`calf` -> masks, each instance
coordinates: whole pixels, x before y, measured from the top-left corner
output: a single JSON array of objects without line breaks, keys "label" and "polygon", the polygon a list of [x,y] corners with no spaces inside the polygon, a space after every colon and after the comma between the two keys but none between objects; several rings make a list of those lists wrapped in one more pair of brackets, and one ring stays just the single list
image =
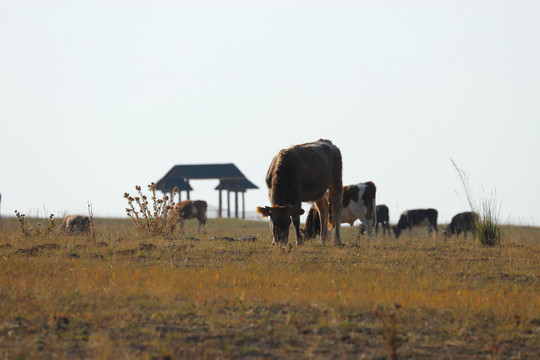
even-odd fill
[{"label": "calf", "polygon": [[413,227],[417,227],[428,226],[428,233],[431,233],[434,228],[436,232],[438,232],[437,225],[437,220],[438,214],[437,210],[433,209],[417,209],[413,210],[409,210],[402,213],[397,225],[393,227],[396,238],[399,238],[401,231],[405,229],[409,229],[409,233]]},{"label": "calf", "polygon": [[468,231],[474,232],[475,225],[479,218],[478,214],[474,212],[463,212],[459,213],[452,218],[451,222],[443,231],[444,238],[455,234],[459,237],[459,233],[463,232],[466,239]]},{"label": "calf", "polygon": [[63,218],[61,229],[66,232],[73,233],[77,232],[80,233],[88,233],[90,230],[90,217],[83,215],[70,215]]},{"label": "calf", "polygon": [[[267,172],[266,179],[271,206],[257,207],[257,211],[264,217],[270,217],[270,226],[273,237],[273,243],[280,242],[285,244],[288,240],[289,230],[291,219],[296,231],[296,241],[299,245],[302,241],[302,235],[300,231],[300,216],[305,212],[301,208],[301,202],[314,202],[319,212],[321,220],[321,242],[326,242],[328,235],[328,200],[332,206],[337,225],[334,239],[337,244],[341,244],[341,213],[343,192],[342,185],[342,159],[340,150],[331,141],[321,139],[314,142],[296,145],[280,151],[273,159]],[[329,200],[324,196],[328,190]]]},{"label": "calf", "polygon": [[184,230],[184,221],[190,219],[194,219],[196,218],[199,222],[199,224],[197,232],[200,233],[202,227],[203,229],[203,233],[206,233],[207,213],[207,202],[202,200],[185,200],[175,205],[176,210],[181,213],[179,221],[181,225],[180,226],[182,233]]}]

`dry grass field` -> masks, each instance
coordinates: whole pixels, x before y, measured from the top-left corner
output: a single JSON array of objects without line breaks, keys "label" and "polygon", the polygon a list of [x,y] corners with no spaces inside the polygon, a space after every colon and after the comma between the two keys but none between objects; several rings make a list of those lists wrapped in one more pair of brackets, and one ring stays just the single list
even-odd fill
[{"label": "dry grass field", "polygon": [[[502,227],[502,244],[489,249],[470,239],[428,237],[423,230],[397,239],[380,236],[371,240],[357,237],[355,229],[344,227],[344,246],[340,247],[311,240],[301,247],[280,248],[272,245],[267,223],[224,219],[210,219],[207,234],[196,239],[196,222],[186,222],[186,236],[178,234],[176,238],[145,238],[136,232],[130,220],[96,219],[97,238],[64,235],[57,229],[47,236],[25,237],[18,228],[17,219],[4,219],[0,237],[0,359],[180,359],[229,358],[402,359],[540,359],[540,228]],[[247,235],[256,235],[256,241],[236,239]]]}]

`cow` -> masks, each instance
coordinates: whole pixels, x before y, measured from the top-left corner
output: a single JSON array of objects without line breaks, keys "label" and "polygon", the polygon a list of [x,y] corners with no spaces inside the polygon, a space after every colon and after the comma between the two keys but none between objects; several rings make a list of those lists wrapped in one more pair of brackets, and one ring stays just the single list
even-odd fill
[{"label": "cow", "polygon": [[466,239],[467,233],[469,231],[473,232],[476,224],[479,218],[479,214],[469,211],[471,212],[464,212],[456,214],[452,219],[449,225],[443,230],[443,234],[445,238],[455,234],[455,235],[459,237],[460,233],[463,232]]},{"label": "cow", "polygon": [[437,210],[433,209],[417,209],[413,210],[409,210],[402,213],[399,220],[397,225],[393,227],[394,232],[396,238],[399,238],[402,230],[409,229],[409,233],[413,227],[417,227],[428,226],[428,233],[431,233],[434,228],[436,232],[438,232],[437,225],[437,220],[438,214]]},{"label": "cow", "polygon": [[[319,211],[321,228],[321,242],[326,242],[328,238],[328,227],[329,201],[332,206],[336,223],[334,240],[336,244],[341,244],[341,216],[343,192],[342,183],[342,158],[340,150],[329,140],[320,139],[314,142],[296,145],[286,149],[282,149],[273,159],[267,172],[266,179],[271,206],[257,207],[257,212],[264,217],[270,217],[270,226],[273,238],[272,244],[287,243],[291,219],[296,231],[296,245],[302,244],[303,239],[300,230],[300,216],[305,212],[301,207],[301,202],[313,202]],[[325,195],[328,190],[328,199]]]},{"label": "cow", "polygon": [[304,227],[301,230],[305,238],[309,239],[314,238],[320,234],[320,229],[321,227],[319,214],[315,206],[311,206],[308,213]]},{"label": "cow", "polygon": [[[372,230],[376,223],[375,203],[376,185],[370,181],[368,182],[345,186],[343,188],[343,204],[341,223],[348,223],[352,226],[357,219],[361,220],[360,229],[361,233],[364,225],[371,237]],[[309,237],[313,237],[317,235],[320,228],[320,219],[315,208],[311,207],[308,213],[306,223],[303,229],[304,234]],[[329,228],[331,229],[335,225],[333,219],[333,210],[330,205]]]},{"label": "cow", "polygon": [[202,200],[186,200],[178,203],[175,206],[176,211],[181,214],[179,218],[180,226],[182,233],[184,230],[184,221],[190,219],[197,219],[199,223],[197,232],[200,233],[202,227],[204,233],[206,233],[207,213],[207,202]]},{"label": "cow", "polygon": [[376,206],[376,225],[375,230],[376,228],[376,233],[378,236],[378,232],[379,224],[381,224],[383,231],[383,235],[386,235],[386,230],[390,235],[389,216],[389,210],[387,206],[383,204]]},{"label": "cow", "polygon": [[91,225],[89,216],[83,215],[70,215],[64,217],[62,222],[61,229],[62,231],[72,233],[90,233],[90,225]]},{"label": "cow", "polygon": [[[357,219],[359,219],[366,229],[369,236],[371,237],[373,227],[376,225],[376,187],[374,183],[370,181],[364,183],[360,183],[353,185],[344,186],[343,191],[343,206],[341,223],[348,223],[352,226]],[[331,207],[330,216],[330,227],[334,227],[333,216],[333,212]]]}]

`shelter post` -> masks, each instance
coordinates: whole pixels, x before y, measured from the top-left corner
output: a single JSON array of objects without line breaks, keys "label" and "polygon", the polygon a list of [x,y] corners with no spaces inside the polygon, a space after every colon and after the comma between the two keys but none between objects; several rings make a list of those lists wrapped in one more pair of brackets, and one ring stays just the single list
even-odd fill
[{"label": "shelter post", "polygon": [[245,219],[245,191],[243,191],[242,194],[242,219],[246,220]]},{"label": "shelter post", "polygon": [[227,190],[227,217],[229,218],[231,217],[230,212],[230,190]]},{"label": "shelter post", "polygon": [[222,218],[222,191],[220,188],[219,192],[218,207],[218,218]]},{"label": "shelter post", "polygon": [[239,219],[238,212],[238,191],[235,191],[235,218]]}]

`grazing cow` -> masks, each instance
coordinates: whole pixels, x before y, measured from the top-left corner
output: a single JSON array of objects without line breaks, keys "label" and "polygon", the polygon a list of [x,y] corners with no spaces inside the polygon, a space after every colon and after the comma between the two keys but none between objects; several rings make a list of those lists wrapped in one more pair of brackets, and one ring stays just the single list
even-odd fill
[{"label": "grazing cow", "polygon": [[321,227],[319,214],[315,206],[311,206],[308,212],[305,225],[301,230],[305,238],[309,239],[314,238],[320,234],[320,229]]},{"label": "grazing cow", "polygon": [[190,219],[196,218],[199,222],[199,224],[197,232],[200,233],[202,226],[204,234],[206,233],[207,211],[207,202],[202,200],[185,200],[175,205],[176,209],[182,212],[182,215],[180,216],[181,230],[183,233],[184,229],[184,221]]},{"label": "grazing cow", "polygon": [[71,215],[64,217],[62,223],[61,230],[72,233],[78,232],[79,233],[86,233],[90,232],[90,218],[85,215]]},{"label": "grazing cow", "polygon": [[478,214],[474,212],[463,212],[459,213],[452,218],[451,223],[443,230],[444,238],[455,234],[459,237],[460,232],[464,232],[465,239],[467,236],[467,231],[474,231],[475,225],[479,218]]},{"label": "grazing cow", "polygon": [[[267,173],[266,180],[271,206],[257,207],[257,211],[264,217],[270,217],[270,226],[273,236],[273,245],[277,242],[286,243],[288,239],[291,217],[296,231],[296,243],[300,244],[302,240],[302,235],[300,231],[300,217],[304,212],[301,207],[301,202],[314,202],[320,214],[321,234],[321,242],[325,242],[328,237],[328,227],[329,201],[332,206],[337,225],[334,239],[337,244],[341,244],[341,215],[343,191],[342,186],[342,159],[340,150],[331,141],[322,139],[314,142],[297,145],[281,150],[273,159]],[[325,196],[328,189],[329,199]]]},{"label": "grazing cow", "polygon": [[433,228],[438,233],[437,224],[437,220],[438,214],[437,210],[433,209],[417,209],[413,210],[409,210],[402,213],[397,226],[393,227],[396,238],[399,238],[402,230],[409,229],[409,233],[413,227],[417,227],[428,226],[428,233],[432,233],[431,232]]},{"label": "grazing cow", "polygon": [[376,206],[376,217],[377,221],[376,226],[376,234],[378,234],[378,231],[379,223],[381,224],[383,231],[383,235],[386,235],[386,230],[390,235],[389,216],[389,210],[387,206],[383,204]]}]

